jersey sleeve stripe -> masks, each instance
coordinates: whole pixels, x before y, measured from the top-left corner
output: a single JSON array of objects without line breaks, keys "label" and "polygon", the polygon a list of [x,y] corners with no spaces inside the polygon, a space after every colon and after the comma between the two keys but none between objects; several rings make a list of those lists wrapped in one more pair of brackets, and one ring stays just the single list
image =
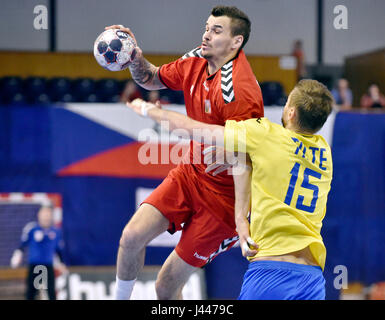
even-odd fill
[{"label": "jersey sleeve stripe", "polygon": [[221,83],[222,95],[224,100],[226,104],[234,101],[235,99],[232,77],[233,61],[231,61],[227,63],[221,68]]},{"label": "jersey sleeve stripe", "polygon": [[30,231],[37,226],[37,223],[35,222],[28,222],[24,227],[22,231],[21,240],[22,242],[26,242],[28,240],[28,236]]},{"label": "jersey sleeve stripe", "polygon": [[161,75],[160,71],[162,67],[159,67],[157,73],[158,73],[158,77],[161,82],[166,88],[170,89],[165,83],[162,78]]}]

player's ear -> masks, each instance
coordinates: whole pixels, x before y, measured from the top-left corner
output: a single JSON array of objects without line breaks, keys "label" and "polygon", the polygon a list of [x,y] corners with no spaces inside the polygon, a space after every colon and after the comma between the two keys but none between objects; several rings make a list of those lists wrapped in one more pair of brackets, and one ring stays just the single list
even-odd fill
[{"label": "player's ear", "polygon": [[243,35],[238,35],[234,37],[233,38],[233,49],[237,49],[238,50],[242,45],[244,39]]},{"label": "player's ear", "polygon": [[296,118],[297,114],[297,111],[295,107],[291,106],[289,106],[288,113],[288,117],[291,121],[292,120],[295,118]]}]

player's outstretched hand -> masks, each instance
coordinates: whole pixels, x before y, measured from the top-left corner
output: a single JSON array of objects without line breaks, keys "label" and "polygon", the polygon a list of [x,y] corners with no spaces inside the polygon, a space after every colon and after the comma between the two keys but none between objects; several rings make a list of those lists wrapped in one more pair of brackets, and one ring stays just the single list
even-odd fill
[{"label": "player's outstretched hand", "polygon": [[119,29],[124,32],[128,33],[134,41],[136,48],[137,46],[137,42],[134,33],[129,28],[125,27],[122,25],[113,25],[105,27],[105,30],[114,29]]},{"label": "player's outstretched hand", "polygon": [[157,108],[161,109],[161,105],[159,101],[156,102],[156,104],[150,103],[138,98],[139,99],[136,99],[131,102],[127,102],[126,105],[139,115],[146,117],[147,117],[149,109]]}]

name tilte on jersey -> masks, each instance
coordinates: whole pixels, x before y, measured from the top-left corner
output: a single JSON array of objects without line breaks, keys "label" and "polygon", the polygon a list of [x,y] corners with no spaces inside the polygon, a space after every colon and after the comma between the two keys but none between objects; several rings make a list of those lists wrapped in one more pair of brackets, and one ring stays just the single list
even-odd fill
[{"label": "name tilte on jersey", "polygon": [[306,158],[314,164],[315,164],[317,158],[319,161],[319,167],[322,171],[327,169],[323,164],[328,160],[325,156],[326,150],[325,148],[311,147],[307,148],[301,141],[294,137],[292,137],[292,140],[296,143],[297,147],[294,152],[297,156],[298,155],[302,156],[302,158]]}]

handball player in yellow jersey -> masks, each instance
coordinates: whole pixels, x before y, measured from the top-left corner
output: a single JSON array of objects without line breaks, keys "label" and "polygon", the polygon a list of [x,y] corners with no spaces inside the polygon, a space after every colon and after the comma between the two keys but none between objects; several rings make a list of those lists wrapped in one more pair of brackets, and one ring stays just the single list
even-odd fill
[{"label": "handball player in yellow jersey", "polygon": [[[256,118],[238,122],[233,120],[226,121],[225,126],[212,125],[199,122],[173,111],[162,110],[160,104],[155,105],[139,100],[127,105],[139,114],[145,115],[157,121],[170,121],[170,129],[184,128],[192,138],[200,137],[209,140],[215,136],[217,146],[223,144],[228,152],[244,152],[252,168],[246,163],[239,163],[236,169],[245,168],[247,170],[234,170],[235,198],[235,217],[242,253],[251,262],[245,275],[239,299],[254,300],[310,299],[315,300],[325,299],[325,282],[322,271],[325,264],[326,250],[320,233],[323,219],[325,215],[327,198],[332,178],[332,159],[330,147],[322,136],[315,134],[323,125],[331,112],[333,100],[332,95],[324,85],[314,80],[301,80],[290,93],[282,115],[282,126],[275,124],[264,118]],[[251,209],[250,218],[246,217]]]}]

